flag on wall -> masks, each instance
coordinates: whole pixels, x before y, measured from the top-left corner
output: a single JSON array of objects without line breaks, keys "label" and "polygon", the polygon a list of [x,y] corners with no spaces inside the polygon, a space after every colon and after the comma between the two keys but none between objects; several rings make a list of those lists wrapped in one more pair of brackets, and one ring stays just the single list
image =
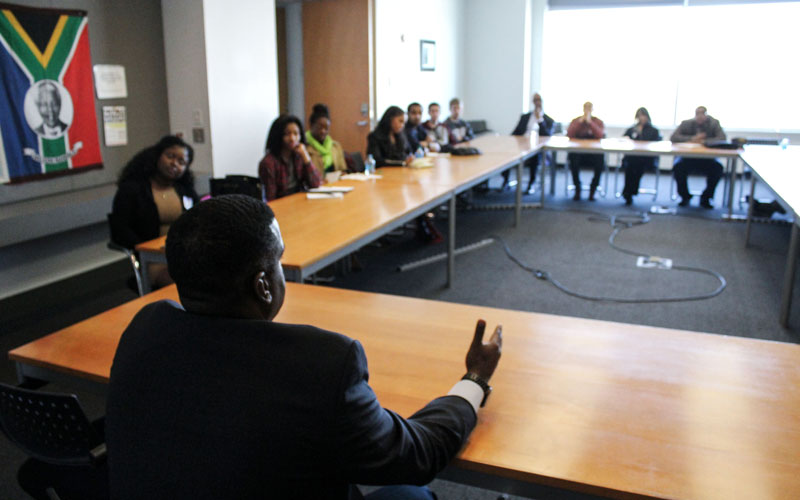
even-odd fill
[{"label": "flag on wall", "polygon": [[0,3],[0,182],[13,183],[102,167],[95,107],[88,33],[88,17],[85,11],[33,8]]}]

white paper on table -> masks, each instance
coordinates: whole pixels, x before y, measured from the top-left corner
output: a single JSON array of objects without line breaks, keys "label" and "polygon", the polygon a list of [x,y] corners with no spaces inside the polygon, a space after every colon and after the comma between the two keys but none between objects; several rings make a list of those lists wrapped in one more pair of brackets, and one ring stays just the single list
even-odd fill
[{"label": "white paper on table", "polygon": [[309,189],[308,192],[313,193],[346,193],[351,191],[355,188],[352,186],[323,186],[315,188]]},{"label": "white paper on table", "polygon": [[360,172],[358,173],[353,173],[342,175],[341,179],[345,180],[349,180],[366,181],[370,179],[381,179],[382,177],[381,175],[371,174],[365,174]]},{"label": "white paper on table", "polygon": [[417,169],[430,168],[434,167],[434,163],[432,159],[428,158],[415,158],[409,165],[409,167]]},{"label": "white paper on table", "polygon": [[320,193],[308,192],[306,195],[307,199],[343,199],[344,195],[340,192]]},{"label": "white paper on table", "polygon": [[98,99],[123,98],[128,97],[124,65],[106,65],[98,64],[93,67],[96,91]]}]

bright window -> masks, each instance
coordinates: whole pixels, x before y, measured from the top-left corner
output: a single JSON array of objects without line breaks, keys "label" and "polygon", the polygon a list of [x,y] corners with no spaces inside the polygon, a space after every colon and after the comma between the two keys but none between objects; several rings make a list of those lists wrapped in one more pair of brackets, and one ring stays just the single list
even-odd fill
[{"label": "bright window", "polygon": [[711,115],[719,119],[726,130],[743,129],[755,131],[779,131],[800,130],[800,99],[798,95],[800,68],[796,58],[800,44],[795,27],[800,16],[800,2],[711,6],[683,6],[555,10],[546,12],[543,37],[542,93],[548,113],[559,121],[566,122],[581,114],[583,101],[593,101],[596,115],[609,125],[624,126],[632,123],[635,111],[640,106],[647,107],[656,126],[671,127],[692,116],[697,105],[705,105]]}]

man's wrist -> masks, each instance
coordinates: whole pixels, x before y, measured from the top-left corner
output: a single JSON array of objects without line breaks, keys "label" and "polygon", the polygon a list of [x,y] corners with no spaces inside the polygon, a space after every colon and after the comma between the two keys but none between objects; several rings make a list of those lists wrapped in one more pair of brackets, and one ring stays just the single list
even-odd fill
[{"label": "man's wrist", "polygon": [[468,380],[473,382],[480,386],[483,391],[484,395],[479,407],[485,406],[488,398],[492,391],[492,388],[487,379],[473,372],[467,372],[462,378],[462,380]]}]

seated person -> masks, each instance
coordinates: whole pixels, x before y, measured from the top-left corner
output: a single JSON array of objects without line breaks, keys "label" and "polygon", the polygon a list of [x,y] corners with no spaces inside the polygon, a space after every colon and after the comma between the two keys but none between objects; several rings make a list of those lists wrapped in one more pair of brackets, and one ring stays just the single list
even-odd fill
[{"label": "seated person", "polygon": [[[625,200],[625,205],[631,206],[633,197],[638,194],[641,178],[646,168],[652,169],[657,167],[658,157],[654,156],[625,155],[622,160],[622,167],[625,172],[625,185],[622,193]],[[636,124],[625,131],[624,135],[634,140],[643,141],[658,141],[662,138],[659,131],[652,125],[649,113],[646,108],[642,107],[637,110],[635,116]]]},{"label": "seated person", "polygon": [[314,104],[309,120],[309,129],[305,134],[305,138],[308,145],[307,149],[312,163],[317,170],[321,178],[325,178],[323,174],[335,171],[346,172],[348,168],[342,146],[338,141],[333,140],[329,133],[331,122],[328,107],[323,104]]},{"label": "seated person", "polygon": [[292,115],[281,115],[271,125],[266,144],[266,153],[259,164],[258,172],[265,190],[265,194],[268,201],[313,188],[318,187],[322,181],[319,171],[312,165],[310,156],[304,144],[305,138],[302,125],[299,119]]},{"label": "seated person", "polygon": [[445,127],[448,131],[448,142],[453,145],[472,140],[474,137],[474,133],[470,125],[461,118],[463,107],[460,98],[452,98],[449,104],[450,108],[450,115],[444,123]]},{"label": "seated person", "polygon": [[[712,200],[716,186],[723,173],[723,168],[719,160],[708,158],[690,158],[676,157],[673,166],[673,173],[677,186],[678,193],[681,197],[680,206],[688,206],[691,199],[691,194],[689,194],[687,176],[692,173],[705,175],[707,179],[706,188],[701,196],[700,205],[708,210],[713,208]],[[708,115],[705,106],[696,107],[695,118],[683,121],[669,139],[673,142],[691,142],[701,144],[708,142],[725,140],[726,136],[719,121]]]},{"label": "seated person", "polygon": [[[241,498],[343,499],[362,498],[355,484],[426,484],[456,456],[476,423],[478,408],[486,402],[489,382],[500,356],[502,336],[499,325],[487,344],[482,341],[485,323],[479,320],[466,359],[467,375],[446,395],[435,399],[408,419],[382,407],[368,384],[367,360],[361,343],[344,335],[305,325],[284,324],[273,321],[284,303],[286,288],[280,260],[284,247],[277,221],[269,206],[244,195],[226,195],[199,204],[174,224],[167,238],[166,257],[182,303],[164,300],[149,304],[138,313],[121,336],[110,373],[105,426],[112,499],[204,499]],[[383,498],[432,499],[428,489],[407,486],[374,492],[367,500]]]},{"label": "seated person", "polygon": [[[118,188],[113,201],[110,219],[111,241],[131,250],[139,243],[165,235],[173,221],[199,201],[194,185],[194,177],[190,168],[193,160],[193,149],[178,136],[165,136],[156,144],[137,153],[122,170],[118,182]],[[148,271],[154,289],[172,283],[165,264],[149,264]]]},{"label": "seated person", "polygon": [[440,150],[439,144],[435,141],[431,141],[428,137],[428,130],[421,124],[422,112],[422,108],[419,103],[413,102],[408,107],[408,118],[406,122],[404,131],[410,147],[411,151],[415,152],[421,148],[436,152]]},{"label": "seated person", "polygon": [[439,121],[441,109],[439,103],[433,102],[428,105],[429,120],[423,123],[423,127],[428,131],[428,138],[431,143],[436,142],[442,151],[444,147],[449,145],[449,132],[442,122]]},{"label": "seated person", "polygon": [[[555,124],[554,120],[549,116],[543,112],[542,99],[540,93],[534,93],[532,99],[534,107],[533,111],[521,115],[519,121],[511,135],[517,136],[530,135],[535,129],[539,136],[543,136],[547,137],[552,135]],[[539,155],[537,154],[526,160],[525,165],[529,167],[530,171],[529,182],[525,191],[530,192],[534,184],[539,163]],[[509,169],[503,172],[503,183],[501,190],[507,186],[509,177]]]},{"label": "seated person", "polygon": [[[575,187],[574,200],[580,200],[581,196],[580,167],[585,166],[593,168],[594,173],[590,186],[589,200],[594,202],[596,189],[599,184],[600,176],[604,169],[604,155],[591,153],[568,153],[568,163],[572,173],[573,183]],[[572,120],[567,131],[568,137],[574,139],[602,139],[605,135],[603,121],[592,115],[594,105],[590,102],[585,102],[583,108],[584,114]]]},{"label": "seated person", "polygon": [[410,163],[414,158],[404,131],[405,121],[405,113],[398,106],[390,106],[385,112],[374,131],[369,134],[367,140],[367,155],[372,155],[377,167],[388,166],[404,166]]}]

